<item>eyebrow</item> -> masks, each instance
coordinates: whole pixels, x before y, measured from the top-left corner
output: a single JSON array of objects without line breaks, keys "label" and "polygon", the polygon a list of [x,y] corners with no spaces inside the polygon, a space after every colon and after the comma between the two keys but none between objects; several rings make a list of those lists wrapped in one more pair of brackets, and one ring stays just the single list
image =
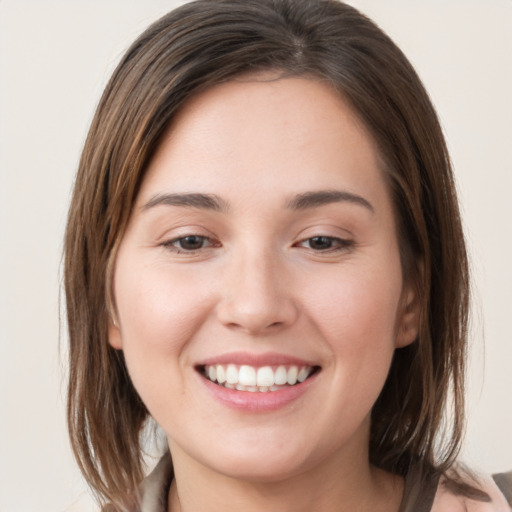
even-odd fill
[{"label": "eyebrow", "polygon": [[303,210],[317,207],[333,203],[347,202],[363,206],[371,212],[374,213],[375,211],[371,203],[363,197],[347,191],[333,190],[324,190],[322,191],[317,191],[307,192],[294,196],[288,203],[287,208],[294,210]]},{"label": "eyebrow", "polygon": [[[194,193],[172,193],[168,194],[159,194],[154,196],[142,206],[143,211],[160,205],[189,207],[220,212],[226,212],[230,209],[228,203],[218,196],[214,194]],[[333,203],[347,202],[363,206],[374,214],[374,209],[370,202],[361,196],[347,191],[333,190],[324,190],[301,193],[295,196],[287,203],[287,208],[293,210],[304,210],[321,206]]]},{"label": "eyebrow", "polygon": [[181,206],[209,210],[220,212],[226,212],[228,209],[228,204],[219,197],[213,194],[193,193],[173,193],[171,194],[159,194],[153,197],[143,205],[142,209],[145,210],[161,205],[172,206]]}]

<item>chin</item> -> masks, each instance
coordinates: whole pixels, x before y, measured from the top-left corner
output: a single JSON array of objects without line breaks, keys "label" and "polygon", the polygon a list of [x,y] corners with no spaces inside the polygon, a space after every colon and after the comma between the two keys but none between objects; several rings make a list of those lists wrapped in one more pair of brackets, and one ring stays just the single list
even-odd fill
[{"label": "chin", "polygon": [[320,456],[319,451],[309,454],[305,451],[303,442],[289,442],[294,436],[297,441],[297,432],[284,436],[263,436],[259,436],[260,442],[256,441],[243,443],[240,442],[224,445],[229,448],[214,453],[210,452],[208,459],[205,463],[218,472],[228,477],[255,483],[275,483],[284,481],[306,471],[312,467]]},{"label": "chin", "polygon": [[227,477],[252,483],[259,483],[263,484],[283,482],[305,471],[307,466],[306,461],[302,460],[285,460],[281,457],[277,457],[272,460],[265,460],[261,457],[255,460],[248,460],[247,458],[237,457],[222,464],[212,468]]}]

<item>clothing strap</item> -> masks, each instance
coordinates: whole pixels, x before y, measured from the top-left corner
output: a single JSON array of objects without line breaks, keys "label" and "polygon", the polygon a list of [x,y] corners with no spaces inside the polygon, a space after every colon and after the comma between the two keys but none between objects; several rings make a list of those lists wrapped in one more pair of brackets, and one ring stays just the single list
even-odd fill
[{"label": "clothing strap", "polygon": [[512,471],[510,472],[497,474],[493,475],[493,478],[498,487],[507,500],[509,505],[512,507]]}]

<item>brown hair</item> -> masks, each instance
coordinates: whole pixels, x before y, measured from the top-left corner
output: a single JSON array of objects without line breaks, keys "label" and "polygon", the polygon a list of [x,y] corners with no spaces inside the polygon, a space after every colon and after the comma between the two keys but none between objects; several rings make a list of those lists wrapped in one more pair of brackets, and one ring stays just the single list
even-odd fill
[{"label": "brown hair", "polygon": [[[70,209],[65,241],[65,285],[70,346],[68,417],[72,446],[83,474],[98,494],[120,504],[129,504],[143,475],[140,436],[148,412],[131,383],[122,354],[109,345],[107,335],[110,305],[110,281],[117,248],[122,238],[145,171],[163,134],[178,110],[195,93],[244,73],[273,69],[288,75],[313,76],[329,82],[349,101],[372,134],[378,146],[396,210],[405,277],[415,283],[420,293],[422,315],[418,339],[410,346],[396,350],[387,382],[373,409],[370,446],[372,464],[403,475],[414,460],[445,473],[458,453],[463,429],[464,376],[468,306],[468,265],[449,157],[436,113],[415,71],[398,47],[372,22],[350,6],[331,0],[205,0],[189,3],[168,14],[149,27],[126,52],[103,93],[83,150]],[[450,407],[452,422],[446,422],[446,409]]]}]

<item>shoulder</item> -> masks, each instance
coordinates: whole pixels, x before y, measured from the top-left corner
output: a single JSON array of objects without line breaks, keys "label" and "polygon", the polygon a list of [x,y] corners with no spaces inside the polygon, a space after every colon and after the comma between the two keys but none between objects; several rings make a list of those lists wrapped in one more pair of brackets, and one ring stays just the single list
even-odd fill
[{"label": "shoulder", "polygon": [[512,510],[505,497],[496,484],[492,477],[479,475],[477,481],[478,487],[488,495],[490,499],[489,501],[482,501],[455,494],[447,488],[445,479],[441,477],[437,490],[432,507],[431,512],[510,512]]}]

